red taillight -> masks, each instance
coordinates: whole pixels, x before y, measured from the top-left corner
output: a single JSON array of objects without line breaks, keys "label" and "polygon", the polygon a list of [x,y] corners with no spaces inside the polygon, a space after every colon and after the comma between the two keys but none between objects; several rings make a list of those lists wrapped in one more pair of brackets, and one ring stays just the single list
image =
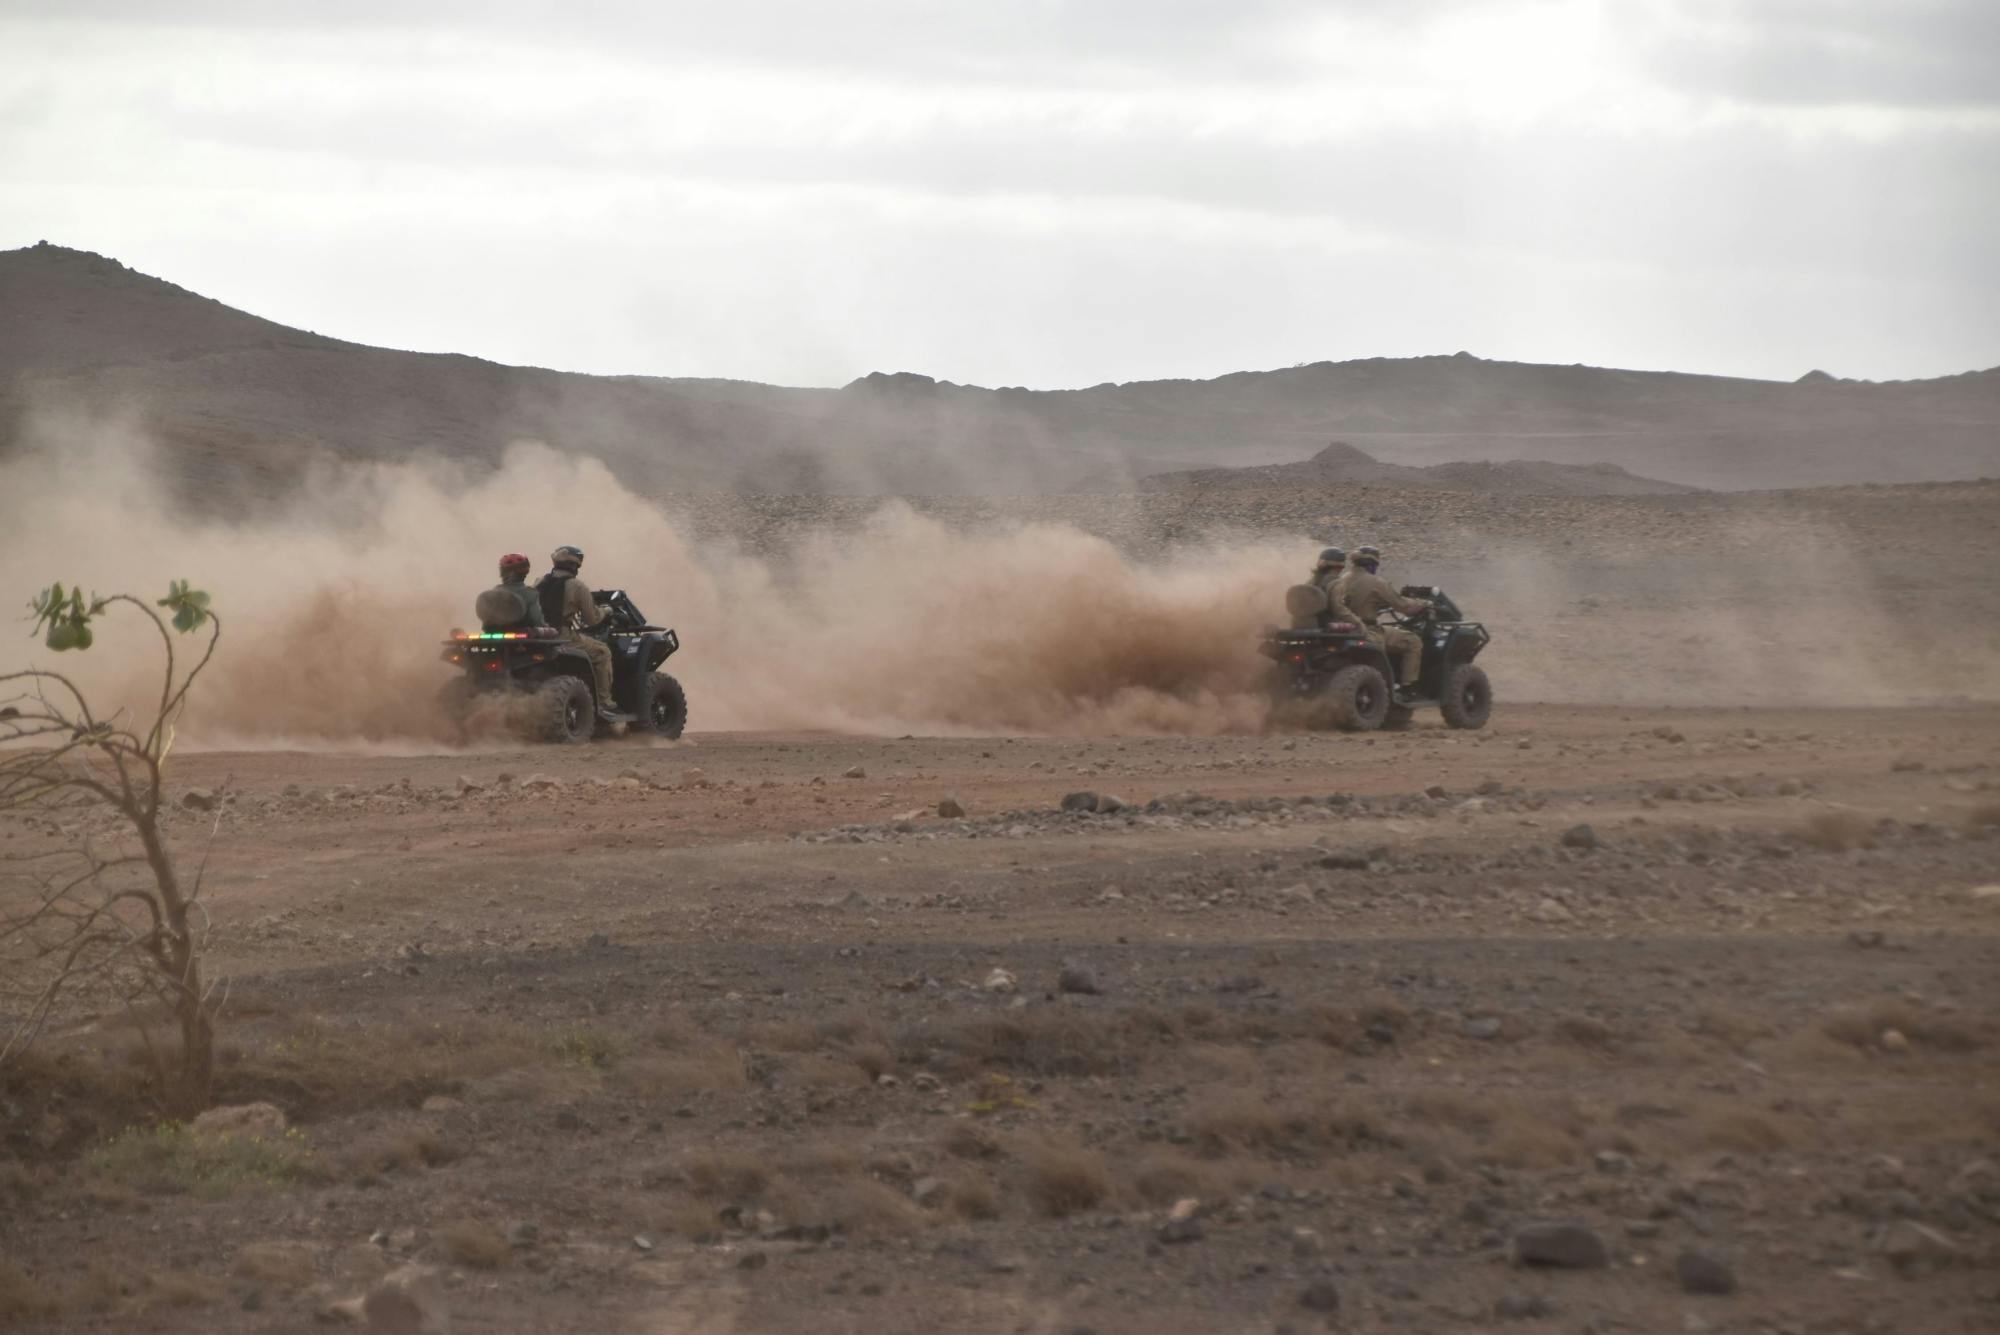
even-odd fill
[{"label": "red taillight", "polygon": [[1293,652],[1285,655],[1287,661],[1294,663],[1302,663],[1305,659],[1305,655],[1301,652]]},{"label": "red taillight", "polygon": [[485,663],[486,670],[491,671],[497,671],[501,669],[502,665],[498,660],[492,660]]}]

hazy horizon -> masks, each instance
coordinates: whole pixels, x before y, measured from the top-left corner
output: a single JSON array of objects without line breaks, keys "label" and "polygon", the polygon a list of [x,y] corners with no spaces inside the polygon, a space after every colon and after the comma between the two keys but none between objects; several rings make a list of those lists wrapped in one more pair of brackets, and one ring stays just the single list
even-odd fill
[{"label": "hazy horizon", "polygon": [[1811,370],[1867,380],[1930,378],[2000,365],[2000,61],[2000,11],[1974,3],[1507,0],[1427,0],[1386,12],[1358,3],[1029,4],[1010,11],[878,2],[835,12],[790,0],[718,13],[686,5],[518,3],[285,7],[191,0],[168,12],[123,0],[55,4],[0,3],[0,236],[90,250],[264,318],[355,342],[573,371],[833,387],[873,371],[911,371],[962,384],[1062,389],[1366,358],[1444,355],[1791,380]]}]

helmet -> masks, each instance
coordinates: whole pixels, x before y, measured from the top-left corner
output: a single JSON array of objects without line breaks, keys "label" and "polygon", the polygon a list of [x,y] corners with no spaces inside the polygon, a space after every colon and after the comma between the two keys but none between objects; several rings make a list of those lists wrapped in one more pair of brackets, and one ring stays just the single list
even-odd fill
[{"label": "helmet", "polygon": [[1344,565],[1347,560],[1347,554],[1343,549],[1336,547],[1327,547],[1319,554],[1318,565],[1323,568],[1333,566]]},{"label": "helmet", "polygon": [[1355,549],[1353,560],[1356,565],[1363,566],[1372,572],[1380,564],[1381,554],[1379,548],[1371,544],[1364,544]]},{"label": "helmet", "polygon": [[579,548],[569,545],[557,547],[551,557],[552,563],[580,565],[584,559],[584,552]]},{"label": "helmet", "polygon": [[517,573],[523,576],[528,572],[531,563],[528,557],[519,553],[508,553],[499,558],[499,570],[503,580],[511,573]]}]

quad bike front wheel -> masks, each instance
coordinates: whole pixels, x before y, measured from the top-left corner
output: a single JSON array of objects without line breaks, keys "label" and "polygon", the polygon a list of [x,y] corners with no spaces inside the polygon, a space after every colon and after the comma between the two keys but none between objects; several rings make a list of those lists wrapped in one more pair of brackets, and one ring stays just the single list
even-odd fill
[{"label": "quad bike front wheel", "polygon": [[589,742],[595,733],[596,713],[593,695],[588,685],[575,677],[559,676],[546,681],[535,693],[539,716],[537,726],[543,740],[560,744],[580,744]]},{"label": "quad bike front wheel", "polygon": [[1453,668],[1445,677],[1440,703],[1441,713],[1446,724],[1452,729],[1481,729],[1490,718],[1493,702],[1492,690],[1488,676],[1481,667],[1466,663]]},{"label": "quad bike front wheel", "polygon": [[1387,716],[1392,701],[1386,681],[1375,668],[1363,665],[1350,665],[1335,672],[1326,685],[1323,699],[1335,726],[1341,730],[1370,732],[1380,729]]},{"label": "quad bike front wheel", "polygon": [[675,677],[664,673],[653,673],[641,684],[642,697],[634,729],[652,732],[670,740],[679,739],[683,733],[688,719],[688,704],[685,690]]}]

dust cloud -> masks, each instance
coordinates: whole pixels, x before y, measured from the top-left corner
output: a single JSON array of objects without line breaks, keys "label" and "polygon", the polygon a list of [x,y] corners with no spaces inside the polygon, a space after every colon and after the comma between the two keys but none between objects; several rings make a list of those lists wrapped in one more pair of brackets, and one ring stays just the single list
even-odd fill
[{"label": "dust cloud", "polygon": [[[808,534],[786,560],[756,559],[726,546],[694,551],[660,509],[625,490],[599,462],[520,444],[499,471],[472,476],[440,461],[345,466],[316,474],[289,504],[273,511],[199,523],[167,513],[142,442],[102,428],[0,465],[0,526],[24,592],[56,579],[100,590],[162,591],[169,578],[184,577],[209,590],[225,623],[224,644],[184,732],[203,745],[444,742],[435,695],[453,671],[438,659],[448,629],[473,624],[473,597],[494,582],[500,552],[526,551],[540,573],[553,546],[573,542],[590,552],[584,572],[595,588],[624,587],[653,621],[677,627],[685,648],[668,666],[688,686],[695,729],[820,728],[859,732],[1166,730],[1211,732],[1259,727],[1254,643],[1265,593],[1284,584],[1291,554],[1274,545],[1194,552],[1166,565],[1136,566],[1106,542],[1068,527],[1031,525],[979,533],[955,532],[890,502],[857,535]],[[100,633],[97,650],[61,663],[97,691],[141,701],[157,659],[123,656],[156,651],[135,625]],[[34,641],[0,642],[0,668],[53,658]]]},{"label": "dust cloud", "polygon": [[[696,550],[661,508],[626,490],[599,461],[518,444],[498,472],[430,460],[326,467],[284,505],[200,521],[172,514],[143,440],[102,423],[41,432],[41,445],[0,464],[0,546],[22,599],[50,580],[155,596],[176,576],[208,589],[226,625],[224,646],[183,731],[198,746],[344,746],[429,750],[451,742],[434,697],[454,671],[438,659],[446,631],[473,623],[472,603],[504,551],[528,552],[539,573],[556,544],[584,546],[594,587],[624,587],[653,621],[677,627],[685,648],[668,666],[688,686],[693,729],[825,729],[857,733],[1236,732],[1266,725],[1258,630],[1282,618],[1281,597],[1321,539],[1238,531],[1144,563],[1074,526],[1039,522],[952,528],[892,500],[855,532],[807,529],[779,556],[708,542]],[[1836,540],[1789,534],[1781,548],[1749,531],[1720,546],[1764,543],[1754,562],[1734,553],[1622,564],[1531,542],[1457,535],[1438,550],[1479,550],[1477,561],[1392,553],[1392,580],[1442,584],[1496,633],[1486,659],[1502,700],[1675,704],[1870,704],[2000,694],[1989,655],[1928,652],[1856,594],[1870,576]],[[101,696],[143,702],[158,646],[135,624],[106,629],[92,653],[60,662]],[[53,659],[21,626],[21,638],[0,639],[0,671]],[[1912,671],[1914,662],[1963,665],[1958,674]]]}]

